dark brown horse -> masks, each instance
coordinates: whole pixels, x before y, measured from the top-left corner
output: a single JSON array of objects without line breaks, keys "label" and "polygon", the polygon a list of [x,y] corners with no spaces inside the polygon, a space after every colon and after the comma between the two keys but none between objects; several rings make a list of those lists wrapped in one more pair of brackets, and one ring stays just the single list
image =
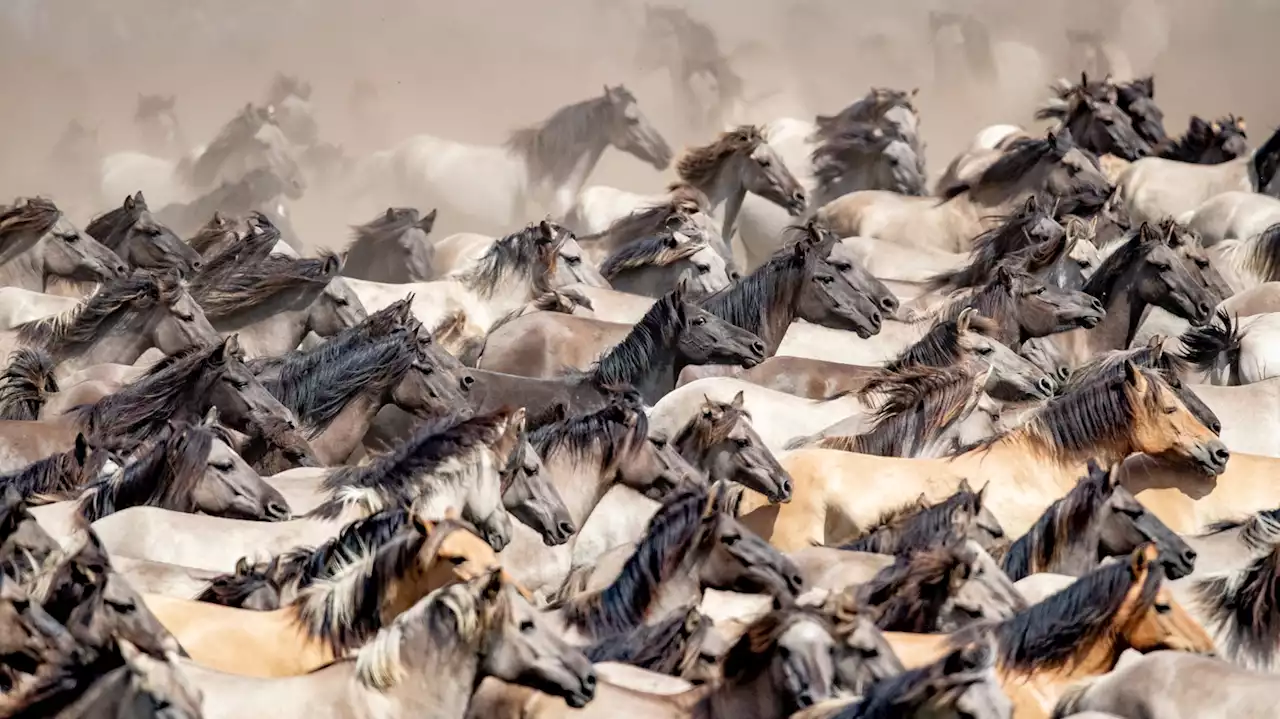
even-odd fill
[{"label": "dark brown horse", "polygon": [[121,206],[95,218],[86,228],[86,233],[113,251],[131,267],[152,270],[176,269],[185,276],[190,276],[201,268],[203,261],[197,252],[185,243],[171,230],[155,218],[149,210],[143,194],[139,191],[134,195],[125,198]]}]

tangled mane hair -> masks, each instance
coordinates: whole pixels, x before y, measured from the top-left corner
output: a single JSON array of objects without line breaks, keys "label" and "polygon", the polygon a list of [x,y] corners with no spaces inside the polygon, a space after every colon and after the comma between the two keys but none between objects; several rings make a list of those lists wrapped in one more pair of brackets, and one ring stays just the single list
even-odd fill
[{"label": "tangled mane hair", "polygon": [[1237,529],[1241,530],[1239,537],[1242,543],[1256,550],[1264,550],[1276,544],[1280,544],[1280,509],[1273,509],[1254,513],[1243,519],[1224,519],[1209,523],[1197,537],[1206,537]]},{"label": "tangled mane hair", "polygon": [[21,198],[12,206],[0,206],[0,246],[8,239],[25,235],[37,237],[43,236],[55,225],[63,213],[51,200],[41,197]]},{"label": "tangled mane hair", "polygon": [[194,600],[235,608],[247,608],[245,602],[260,592],[266,591],[270,598],[263,601],[267,606],[252,607],[260,611],[270,611],[280,608],[280,589],[276,578],[279,572],[279,557],[274,557],[264,564],[251,564],[243,558],[238,562],[234,573],[217,576],[196,596]]},{"label": "tangled mane hair", "polygon": [[211,251],[215,251],[238,238],[235,220],[229,217],[219,210],[214,212],[208,221],[198,229],[195,233],[187,242],[190,247],[203,257],[207,257]]},{"label": "tangled mane hair", "polygon": [[186,291],[178,277],[171,273],[157,275],[138,271],[128,276],[103,283],[95,293],[67,312],[21,324],[15,327],[20,343],[41,347],[56,360],[70,356],[90,346],[103,337],[128,325],[158,302],[170,304]]},{"label": "tangled mane hair", "polygon": [[1227,660],[1265,671],[1272,667],[1280,640],[1280,573],[1280,545],[1272,544],[1269,550],[1257,556],[1245,568],[1216,574],[1196,582],[1193,589],[1196,604],[1206,615],[1208,628],[1222,637]]},{"label": "tangled mane hair", "polygon": [[732,686],[746,684],[768,669],[781,637],[795,624],[801,621],[813,621],[832,634],[832,629],[829,619],[816,609],[789,607],[774,610],[752,623],[737,642],[727,652],[723,660],[723,672],[726,683]]},{"label": "tangled mane hair", "polygon": [[1132,231],[1124,243],[1107,257],[1088,280],[1083,288],[1084,292],[1097,298],[1105,305],[1109,304],[1112,294],[1117,290],[1120,280],[1150,252],[1173,238],[1172,234],[1164,235],[1152,225],[1144,222],[1137,230]]},{"label": "tangled mane hair", "polygon": [[603,466],[611,466],[620,459],[627,456],[648,439],[648,416],[637,407],[615,402],[592,413],[558,420],[538,428],[529,437],[531,444],[545,463],[555,451],[563,451],[577,460],[591,459],[598,450],[601,454],[600,461]]},{"label": "tangled mane hair", "polygon": [[447,416],[424,422],[413,436],[394,450],[363,466],[347,466],[330,473],[322,483],[322,487],[330,496],[305,516],[312,518],[335,519],[352,503],[363,503],[375,511],[385,508],[411,506],[417,501],[431,497],[441,485],[439,474],[448,470],[448,474],[469,471],[474,465],[474,457],[482,456],[502,437],[512,413],[505,409],[490,414],[461,419],[459,415]]},{"label": "tangled mane hair", "polygon": [[1109,472],[1090,459],[1087,472],[1068,493],[1043,512],[1032,527],[1012,544],[1001,562],[1002,568],[1012,581],[1018,581],[1034,573],[1046,571],[1053,566],[1058,557],[1076,541],[1087,536],[1087,531],[1098,515],[1098,508],[1108,501],[1114,490],[1109,478]]},{"label": "tangled mane hair", "polygon": [[72,449],[43,458],[15,471],[0,475],[0,488],[13,488],[33,504],[39,504],[74,499],[79,493],[84,483],[92,478],[104,466],[109,453],[104,450],[92,448],[82,433],[78,433]]},{"label": "tangled mane hair", "polygon": [[664,267],[688,258],[708,246],[705,242],[694,240],[682,242],[669,230],[662,234],[644,238],[630,243],[618,249],[600,264],[599,269],[602,276],[611,281],[623,272],[650,266]]},{"label": "tangled mane hair", "polygon": [[347,249],[347,253],[377,252],[387,245],[398,241],[402,234],[411,229],[421,229],[425,234],[430,234],[437,216],[437,210],[433,209],[423,217],[416,208],[390,208],[365,224],[352,226],[353,240]]},{"label": "tangled mane hair", "polygon": [[877,627],[883,631],[899,631],[921,633],[936,633],[944,604],[957,587],[957,583],[967,580],[973,556],[962,540],[953,537],[941,545],[895,556],[893,564],[882,569],[859,589],[859,598],[871,611]]},{"label": "tangled mane hair", "polygon": [[680,285],[655,302],[632,328],[624,339],[612,348],[579,377],[589,377],[594,384],[602,387],[632,384],[638,377],[642,377],[652,370],[655,356],[659,356],[664,348],[674,346],[678,337],[688,324],[683,289]]},{"label": "tangled mane hair", "polygon": [[323,290],[341,272],[342,262],[335,253],[326,253],[318,258],[296,258],[278,254],[270,254],[256,262],[239,264],[236,271],[220,278],[216,284],[202,283],[193,289],[193,296],[203,309],[210,320],[224,318],[259,306],[281,293],[298,289],[309,288],[316,292]]},{"label": "tangled mane hair", "polygon": [[514,131],[504,145],[508,151],[525,159],[533,176],[540,182],[556,183],[566,179],[580,160],[585,146],[589,141],[607,131],[615,110],[612,92],[634,103],[635,97],[624,87],[620,86],[609,90],[605,94],[562,107],[540,124]]},{"label": "tangled mane hair", "polygon": [[1237,319],[1233,319],[1225,309],[1219,308],[1215,313],[1215,321],[1198,327],[1191,327],[1181,336],[1180,340],[1184,348],[1182,359],[1194,366],[1201,372],[1208,372],[1213,370],[1219,358],[1224,355],[1231,366],[1235,366],[1238,362],[1243,335]]},{"label": "tangled mane hair", "polygon": [[695,605],[672,611],[665,617],[655,623],[641,625],[633,631],[625,634],[600,638],[583,652],[592,663],[613,662],[624,663],[661,674],[678,676],[686,661],[686,656],[690,649],[699,645],[703,637],[711,630],[712,623]]},{"label": "tangled mane hair", "polygon": [[230,436],[221,427],[197,425],[169,426],[113,477],[107,478],[86,487],[79,501],[78,513],[86,521],[91,523],[116,512],[133,506],[152,506],[188,513],[196,513],[199,509],[193,492],[203,477],[207,459],[215,441],[232,444]]},{"label": "tangled mane hair", "polygon": [[573,597],[553,607],[562,611],[565,622],[595,637],[615,635],[633,631],[641,624],[662,583],[671,577],[694,546],[710,501],[710,496],[706,488],[689,487],[672,492],[649,522],[644,535],[614,581],[602,590]]},{"label": "tangled mane hair", "polygon": [[915,501],[886,511],[859,536],[839,548],[846,550],[890,554],[910,552],[939,545],[959,535],[958,530],[962,523],[967,524],[983,510],[983,492],[972,490],[967,480],[963,480],[956,492],[946,499],[931,506],[924,503],[923,496]]},{"label": "tangled mane hair", "polygon": [[[1041,200],[1038,195],[1032,195],[1020,209],[1004,217],[999,224],[974,239],[968,264],[960,268],[943,272],[928,280],[927,288],[934,291],[946,288],[960,289],[980,287],[992,276],[996,266],[1011,259],[1010,254],[1025,260],[1021,252],[1037,246],[1028,231],[1045,218],[1052,219],[1052,212]],[[1068,242],[1067,252],[1071,248]]]},{"label": "tangled mane hair", "polygon": [[[1021,138],[1013,140],[997,160],[984,170],[977,181],[973,183],[959,183],[947,191],[945,199],[950,199],[976,185],[1000,185],[1016,183],[1047,158],[1056,154],[1061,146],[1070,149],[1079,149],[1075,144],[1068,129],[1063,128],[1054,135],[1043,138]],[[1098,160],[1089,153],[1084,153],[1096,166]]]},{"label": "tangled mane hair", "polygon": [[[206,295],[219,292],[222,285],[228,282],[244,268],[257,266],[268,258],[281,238],[280,231],[263,217],[265,223],[260,230],[248,232],[242,237],[237,236],[211,256],[206,259],[202,268],[191,280],[189,285],[192,295],[198,300]],[[234,232],[230,221],[225,221],[223,232]],[[217,215],[207,227],[211,227],[217,219]]]},{"label": "tangled mane hair", "polygon": [[880,406],[871,419],[872,426],[861,434],[853,436],[827,436],[815,443],[813,447],[832,449],[881,456],[909,456],[960,418],[982,385],[974,383],[979,377],[966,364],[944,368],[917,366],[891,372],[885,372],[869,380],[859,392],[868,399],[882,398]]},{"label": "tangled mane hair", "polygon": [[[1116,614],[1124,605],[1135,579],[1129,560],[1106,565],[1077,580],[1062,590],[999,623],[972,625],[951,635],[950,642],[952,647],[966,646],[991,631],[996,639],[999,666],[1005,671],[1021,675],[1069,668],[1093,650],[1095,644],[1114,635]],[[1139,613],[1147,610],[1154,604],[1164,573],[1154,568],[1149,567],[1134,606]]]},{"label": "tangled mane hair", "polygon": [[46,352],[33,348],[19,348],[11,354],[9,364],[0,375],[0,420],[37,420],[41,409],[45,403],[47,394],[60,391],[54,372],[56,365]]},{"label": "tangled mane hair", "polygon": [[679,454],[685,455],[684,447],[692,453],[697,449],[712,447],[727,440],[731,432],[743,420],[750,421],[752,415],[744,408],[734,403],[722,402],[707,398],[693,416],[677,433],[672,441],[672,446],[680,449]]},{"label": "tangled mane hair", "polygon": [[713,185],[723,165],[735,155],[752,153],[765,140],[760,128],[754,125],[742,125],[733,129],[720,133],[715,140],[703,146],[688,149],[678,161],[676,171],[681,180],[696,188],[706,188]]},{"label": "tangled mane hair", "polygon": [[900,106],[916,113],[917,111],[912,102],[914,92],[902,91],[891,88],[873,87],[867,95],[851,104],[833,116],[817,116],[814,121],[817,128],[813,139],[819,141],[828,139],[858,124],[878,121],[890,110]]},{"label": "tangled mane hair", "polygon": [[455,279],[487,299],[504,286],[507,275],[516,274],[534,282],[537,287],[550,287],[549,276],[555,272],[557,255],[560,246],[571,233],[547,221],[530,224],[518,231],[494,242],[488,251],[477,261],[475,266],[457,275]]},{"label": "tangled mane hair", "polygon": [[[959,324],[958,319],[937,319],[920,340],[910,346],[897,357],[886,364],[885,369],[889,372],[898,372],[915,367],[948,367],[954,364],[961,355]],[[998,338],[1000,328],[997,323],[974,311],[968,317],[968,330],[990,338]]]}]

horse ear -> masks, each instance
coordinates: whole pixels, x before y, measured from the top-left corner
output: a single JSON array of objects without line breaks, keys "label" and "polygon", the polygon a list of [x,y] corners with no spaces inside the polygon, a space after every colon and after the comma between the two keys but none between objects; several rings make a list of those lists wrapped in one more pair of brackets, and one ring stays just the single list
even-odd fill
[{"label": "horse ear", "polygon": [[1012,288],[1014,284],[1014,273],[1007,264],[1002,264],[997,267],[996,274],[996,280],[1003,286],[1007,288]]},{"label": "horse ear", "polygon": [[89,447],[83,432],[79,432],[75,438],[74,455],[75,460],[78,465],[82,466],[86,463]]},{"label": "horse ear", "polygon": [[1121,462],[1117,462],[1112,465],[1108,471],[1108,485],[1113,489],[1120,486],[1122,478],[1121,471],[1123,463]]},{"label": "horse ear", "polygon": [[493,568],[489,573],[486,579],[482,593],[483,599],[487,602],[493,602],[499,595],[503,586],[503,578],[501,568]]},{"label": "horse ear", "polygon": [[978,490],[977,494],[978,502],[979,506],[981,506],[985,498],[985,493],[990,486],[990,481],[986,482],[982,488]]},{"label": "horse ear", "polygon": [[215,406],[211,406],[201,421],[201,425],[205,427],[217,426],[220,416],[218,408]]},{"label": "horse ear", "polygon": [[218,345],[209,356],[208,361],[211,365],[217,366],[225,364],[228,350],[227,344],[224,340],[224,343]]},{"label": "horse ear", "polygon": [[1151,365],[1157,365],[1162,360],[1164,351],[1164,337],[1159,334],[1155,334],[1150,339],[1148,345],[1150,349]]},{"label": "horse ear", "polygon": [[679,239],[676,237],[676,233],[672,233],[663,238],[663,245],[669,249],[673,250],[678,248],[680,243]]},{"label": "horse ear", "polygon": [[241,347],[238,338],[238,334],[232,334],[224,340],[224,345],[228,354],[233,356],[241,354]]},{"label": "horse ear", "polygon": [[1202,135],[1207,134],[1209,127],[1208,123],[1198,116],[1194,115],[1190,118],[1189,125],[1188,134],[1193,134]]},{"label": "horse ear", "polygon": [[1050,133],[1048,137],[1052,151],[1060,158],[1068,153],[1075,146],[1071,132],[1069,128],[1063,128],[1055,133]]},{"label": "horse ear", "polygon": [[541,235],[539,242],[541,244],[545,244],[551,242],[554,237],[554,232],[549,222],[544,219],[539,222],[539,228]]},{"label": "horse ear", "polygon": [[958,491],[968,493],[973,493],[971,486],[967,478],[962,478],[958,486]]},{"label": "horse ear", "polygon": [[1236,121],[1236,126],[1241,132],[1246,131],[1246,123],[1244,117],[1238,117]]},{"label": "horse ear", "polygon": [[1136,392],[1140,395],[1145,395],[1148,389],[1148,384],[1145,376],[1131,361],[1125,360],[1125,379],[1126,383],[1133,387]]},{"label": "horse ear", "polygon": [[741,389],[732,400],[731,407],[736,410],[740,410],[743,408],[745,400],[744,393]]},{"label": "horse ear", "polygon": [[1158,552],[1155,543],[1148,542],[1135,550],[1131,556],[1130,563],[1131,572],[1135,580],[1145,580],[1146,575],[1150,570],[1151,565],[1155,562],[1158,556]]},{"label": "horse ear", "polygon": [[712,419],[714,415],[714,405],[709,396],[704,393],[704,402],[702,406],[702,417],[705,419]]},{"label": "horse ear", "polygon": [[342,261],[336,254],[330,254],[326,257],[321,271],[327,276],[334,277],[340,272],[342,265]]},{"label": "horse ear", "polygon": [[416,512],[410,512],[410,517],[414,530],[424,536],[430,536],[431,531],[420,515]]},{"label": "horse ear", "polygon": [[438,210],[435,207],[418,222],[418,227],[424,231],[429,233],[432,230],[437,217]]},{"label": "horse ear", "polygon": [[135,205],[145,208],[146,206],[146,201],[144,196],[142,190],[138,190],[134,195],[133,198]]},{"label": "horse ear", "polygon": [[1219,122],[1215,120],[1210,124],[1210,128],[1213,133],[1216,134],[1220,133],[1222,128]]},{"label": "horse ear", "polygon": [[384,216],[384,220],[389,221],[393,220],[395,216],[395,211],[393,207],[388,207],[385,212]]},{"label": "horse ear", "polygon": [[247,557],[242,557],[237,560],[235,567],[234,573],[238,575],[246,574],[250,571],[251,567]]},{"label": "horse ear", "polygon": [[122,204],[123,208],[127,211],[133,211],[135,206],[135,201],[133,195],[126,195],[126,196]]},{"label": "horse ear", "polygon": [[972,316],[975,314],[976,310],[971,307],[966,307],[961,312],[957,320],[957,330],[959,334],[963,334],[969,331]]}]

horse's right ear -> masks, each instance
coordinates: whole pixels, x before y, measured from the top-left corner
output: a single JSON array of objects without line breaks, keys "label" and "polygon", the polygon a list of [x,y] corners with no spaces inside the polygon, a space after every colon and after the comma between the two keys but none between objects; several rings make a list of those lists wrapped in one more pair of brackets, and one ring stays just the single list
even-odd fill
[{"label": "horse's right ear", "polygon": [[236,563],[234,573],[237,575],[244,575],[250,573],[251,567],[247,557],[242,556]]},{"label": "horse's right ear", "polygon": [[1148,388],[1148,384],[1146,378],[1139,368],[1130,361],[1125,360],[1125,378],[1126,384],[1131,385],[1139,395],[1145,395]]},{"label": "horse's right ear", "polygon": [[87,441],[82,431],[75,437],[74,458],[78,466],[82,466],[86,463],[89,449]]},{"label": "horse's right ear", "polygon": [[133,195],[126,195],[126,196],[122,204],[123,208],[127,211],[133,211],[135,206],[135,201]]},{"label": "horse's right ear", "polygon": [[545,219],[539,222],[539,228],[541,235],[538,241],[539,244],[546,244],[551,242],[555,236],[552,228],[548,221]]},{"label": "horse's right ear", "polygon": [[973,493],[971,486],[967,478],[962,478],[958,486],[958,491],[968,493]]},{"label": "horse's right ear", "polygon": [[437,217],[438,210],[434,208],[418,222],[418,227],[424,231],[429,233],[432,230]]},{"label": "horse's right ear", "polygon": [[503,579],[501,567],[496,567],[490,571],[484,583],[482,594],[483,599],[487,602],[495,600],[499,595],[503,586]]},{"label": "horse's right ear", "polygon": [[385,212],[384,216],[384,220],[389,221],[393,220],[395,216],[395,211],[393,207],[388,207]]},{"label": "horse's right ear", "polygon": [[1148,542],[1135,550],[1131,556],[1130,561],[1130,566],[1131,572],[1135,580],[1144,579],[1151,566],[1158,557],[1158,550],[1154,542]]},{"label": "horse's right ear", "polygon": [[957,330],[959,334],[963,334],[969,331],[971,320],[976,311],[973,307],[966,307],[961,312],[957,319]]}]

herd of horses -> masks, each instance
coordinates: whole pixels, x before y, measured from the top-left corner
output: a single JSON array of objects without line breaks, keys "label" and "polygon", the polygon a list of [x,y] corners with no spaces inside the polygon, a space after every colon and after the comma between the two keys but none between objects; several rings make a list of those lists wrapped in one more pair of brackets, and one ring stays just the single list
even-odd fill
[{"label": "herd of horses", "polygon": [[[1280,619],[1280,342],[1280,132],[1251,147],[1243,119],[1228,114],[1169,136],[1151,78],[1082,77],[1055,85],[1037,115],[1049,128],[987,127],[929,185],[915,92],[878,88],[835,114],[731,127],[676,155],[624,86],[567,107],[493,148],[422,135],[360,159],[320,140],[307,82],[283,76],[204,147],[188,148],[169,97],[141,97],[136,120],[154,144],[101,159],[101,193],[124,200],[80,229],[53,199],[27,196],[0,215],[0,655],[0,717],[322,717],[796,719],[1273,716]],[[315,252],[288,225],[287,201],[314,190],[382,203],[342,253]],[[652,196],[586,183],[608,146],[678,177]]]}]

